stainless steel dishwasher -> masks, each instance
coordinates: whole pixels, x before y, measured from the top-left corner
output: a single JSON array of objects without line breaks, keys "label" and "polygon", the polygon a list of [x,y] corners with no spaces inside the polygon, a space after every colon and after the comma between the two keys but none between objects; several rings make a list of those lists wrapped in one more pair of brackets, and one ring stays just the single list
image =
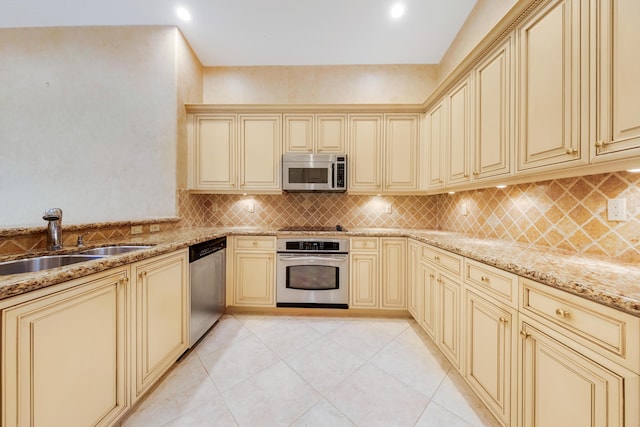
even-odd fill
[{"label": "stainless steel dishwasher", "polygon": [[189,250],[191,305],[190,332],[190,348],[194,345],[211,327],[223,314],[226,306],[226,237],[224,237],[191,246]]}]

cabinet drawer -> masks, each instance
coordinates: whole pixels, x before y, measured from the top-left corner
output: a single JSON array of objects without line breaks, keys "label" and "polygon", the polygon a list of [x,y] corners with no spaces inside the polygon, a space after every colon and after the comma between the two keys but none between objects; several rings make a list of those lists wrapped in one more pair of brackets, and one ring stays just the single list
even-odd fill
[{"label": "cabinet drawer", "polygon": [[505,302],[514,308],[517,308],[518,300],[517,296],[518,284],[516,275],[476,261],[465,259],[464,278],[465,283],[472,285],[483,292]]},{"label": "cabinet drawer", "polygon": [[276,240],[274,237],[266,236],[235,236],[235,250],[275,250],[276,246]]},{"label": "cabinet drawer", "polygon": [[460,275],[462,268],[462,257],[456,255],[446,251],[440,250],[428,245],[422,245],[422,258],[431,262],[445,269],[458,275]]},{"label": "cabinet drawer", "polygon": [[640,374],[640,319],[598,303],[584,299],[524,278],[520,278],[521,296],[520,311],[538,320],[560,326],[559,332],[579,342],[594,351]]},{"label": "cabinet drawer", "polygon": [[379,243],[379,239],[376,237],[372,237],[368,238],[351,238],[351,246],[350,250],[355,251],[378,251]]}]

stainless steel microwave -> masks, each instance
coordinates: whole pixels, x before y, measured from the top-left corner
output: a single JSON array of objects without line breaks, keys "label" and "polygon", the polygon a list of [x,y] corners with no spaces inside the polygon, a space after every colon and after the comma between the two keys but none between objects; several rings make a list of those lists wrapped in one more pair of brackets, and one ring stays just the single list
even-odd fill
[{"label": "stainless steel microwave", "polygon": [[347,166],[346,155],[342,154],[285,154],[282,158],[282,174],[283,190],[290,192],[345,192],[347,188]]}]

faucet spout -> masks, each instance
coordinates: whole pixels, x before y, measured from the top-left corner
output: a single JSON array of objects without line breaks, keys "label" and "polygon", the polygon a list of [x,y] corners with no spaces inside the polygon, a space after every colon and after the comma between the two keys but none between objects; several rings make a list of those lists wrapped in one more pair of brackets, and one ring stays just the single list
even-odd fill
[{"label": "faucet spout", "polygon": [[46,210],[43,214],[43,219],[48,221],[47,244],[47,250],[58,250],[62,249],[62,210],[59,208],[52,208]]}]

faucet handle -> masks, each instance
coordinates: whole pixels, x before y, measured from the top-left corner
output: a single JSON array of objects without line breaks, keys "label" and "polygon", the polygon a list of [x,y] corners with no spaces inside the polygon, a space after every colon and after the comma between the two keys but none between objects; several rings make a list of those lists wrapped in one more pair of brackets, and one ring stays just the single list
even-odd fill
[{"label": "faucet handle", "polygon": [[44,211],[43,216],[42,218],[47,221],[54,221],[61,220],[62,218],[62,210],[59,208],[51,208]]},{"label": "faucet handle", "polygon": [[80,247],[84,246],[84,237],[88,235],[89,233],[90,232],[86,232],[81,234],[77,236],[77,246]]}]

